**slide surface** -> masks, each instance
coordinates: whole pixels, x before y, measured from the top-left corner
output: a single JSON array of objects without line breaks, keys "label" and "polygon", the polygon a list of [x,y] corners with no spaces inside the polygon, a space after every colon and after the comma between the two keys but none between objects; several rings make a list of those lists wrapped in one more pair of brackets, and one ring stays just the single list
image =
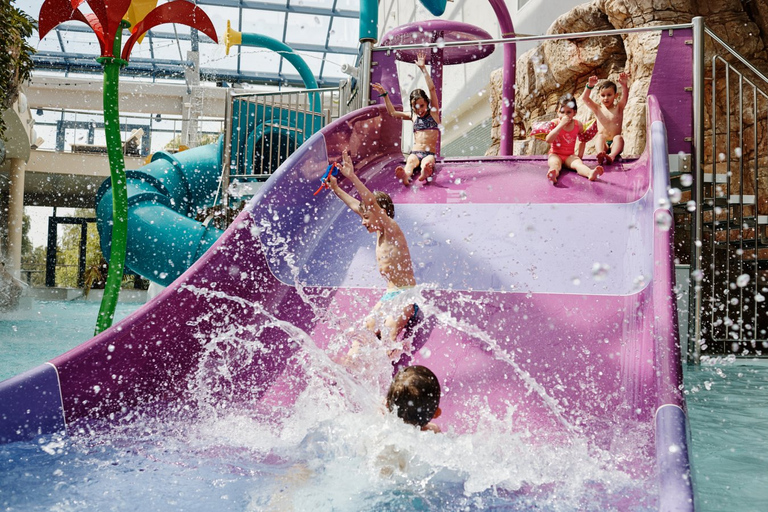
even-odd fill
[{"label": "slide surface", "polygon": [[[686,427],[674,300],[669,208],[661,206],[668,184],[667,158],[682,138],[668,135],[662,111],[685,107],[648,97],[648,147],[641,157],[616,164],[597,184],[567,172],[553,188],[545,178],[546,160],[541,157],[478,158],[440,162],[434,184],[404,188],[393,180],[394,167],[403,161],[399,146],[401,125],[379,105],[362,109],[325,127],[291,156],[209,251],[157,297],[116,326],[49,363],[0,384],[0,437],[7,441],[84,421],[124,414],[139,404],[165,403],[183,395],[206,359],[207,340],[236,336],[242,345],[264,346],[253,359],[218,361],[227,367],[226,385],[216,391],[244,402],[292,404],[302,390],[302,369],[292,357],[306,341],[322,349],[342,331],[364,318],[384,291],[376,266],[373,237],[363,229],[358,218],[330,193],[312,194],[329,160],[339,159],[342,149],[350,149],[358,174],[369,188],[389,191],[396,206],[396,218],[408,238],[425,316],[412,335],[414,350],[409,362],[431,367],[443,386],[441,427],[460,433],[474,429],[469,411],[481,408],[544,443],[569,443],[575,436],[611,453],[621,453],[621,470],[658,484],[659,509],[693,509],[686,441]],[[675,34],[676,43],[682,44],[686,34]],[[619,434],[632,432],[632,441]]]}]

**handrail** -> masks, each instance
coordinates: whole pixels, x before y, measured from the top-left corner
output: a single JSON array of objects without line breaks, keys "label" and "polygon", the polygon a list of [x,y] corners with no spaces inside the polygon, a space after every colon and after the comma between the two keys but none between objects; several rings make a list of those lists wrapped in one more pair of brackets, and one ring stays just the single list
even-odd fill
[{"label": "handrail", "polygon": [[765,82],[768,84],[768,78],[761,72],[751,64],[722,39],[704,25],[703,28],[705,33],[711,37],[734,57],[738,60],[751,71]]},{"label": "handrail", "polygon": [[425,43],[405,45],[381,46],[374,48],[374,51],[390,51],[408,49],[415,49],[437,47],[443,48],[452,47],[458,47],[470,45],[485,45],[530,42],[563,39],[574,39],[598,37],[616,35],[622,35],[630,33],[652,32],[656,31],[690,29],[693,27],[693,23],[683,24],[663,25],[622,29],[616,29],[586,32],[538,35],[534,36],[526,36],[502,38],[497,38],[482,40]]}]

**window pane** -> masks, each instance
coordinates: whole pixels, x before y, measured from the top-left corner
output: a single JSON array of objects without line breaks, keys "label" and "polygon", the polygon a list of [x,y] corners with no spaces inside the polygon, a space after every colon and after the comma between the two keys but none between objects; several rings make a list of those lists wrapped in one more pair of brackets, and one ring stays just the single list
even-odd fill
[{"label": "window pane", "polygon": [[325,16],[317,16],[301,14],[289,13],[288,17],[285,43],[289,45],[293,43],[324,45],[328,34],[329,17]]},{"label": "window pane", "polygon": [[[242,15],[243,15],[242,27],[241,31],[247,33],[256,33],[273,38],[279,41],[282,41],[285,17],[287,13],[279,12],[263,11],[251,9],[243,9]],[[237,18],[233,22],[233,28],[237,29]]]}]

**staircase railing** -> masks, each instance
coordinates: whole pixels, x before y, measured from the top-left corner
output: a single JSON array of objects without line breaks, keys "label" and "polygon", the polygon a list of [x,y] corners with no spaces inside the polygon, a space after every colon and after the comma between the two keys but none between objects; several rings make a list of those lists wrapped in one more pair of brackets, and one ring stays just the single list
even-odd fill
[{"label": "staircase railing", "polygon": [[692,199],[696,208],[692,215],[691,302],[689,333],[689,360],[698,361],[702,352],[760,355],[768,349],[768,305],[764,299],[768,294],[768,195],[760,191],[760,184],[768,187],[768,78],[705,25],[700,17],[693,21],[694,51],[694,144],[695,160]]}]

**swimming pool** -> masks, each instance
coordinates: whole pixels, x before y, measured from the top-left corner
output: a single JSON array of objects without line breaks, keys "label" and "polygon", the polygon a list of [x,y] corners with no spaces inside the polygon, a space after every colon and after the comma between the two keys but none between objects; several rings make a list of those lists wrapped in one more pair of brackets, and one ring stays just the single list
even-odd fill
[{"label": "swimming pool", "polygon": [[[310,390],[290,417],[290,423],[262,422],[244,413],[205,407],[196,415],[179,409],[172,418],[136,418],[112,431],[84,430],[72,437],[42,436],[34,442],[0,446],[0,507],[4,510],[250,510],[276,509],[365,510],[478,510],[500,508],[506,510],[595,510],[605,495],[634,496],[633,510],[653,509],[642,501],[643,487],[606,463],[585,444],[574,443],[566,447],[541,446],[523,436],[506,433],[502,425],[488,423],[483,431],[472,435],[414,436],[407,426],[382,419],[374,390],[360,389],[367,398],[359,410],[349,411],[341,397],[324,389]],[[768,500],[768,421],[768,363],[728,359],[684,369],[692,438],[691,451],[698,511],[760,510]],[[40,302],[30,311],[0,319],[0,378],[6,378],[41,363],[90,338],[99,303],[77,302]],[[117,308],[120,319],[137,308],[136,304],[122,304]],[[532,485],[540,489],[535,494],[514,492]]]}]

